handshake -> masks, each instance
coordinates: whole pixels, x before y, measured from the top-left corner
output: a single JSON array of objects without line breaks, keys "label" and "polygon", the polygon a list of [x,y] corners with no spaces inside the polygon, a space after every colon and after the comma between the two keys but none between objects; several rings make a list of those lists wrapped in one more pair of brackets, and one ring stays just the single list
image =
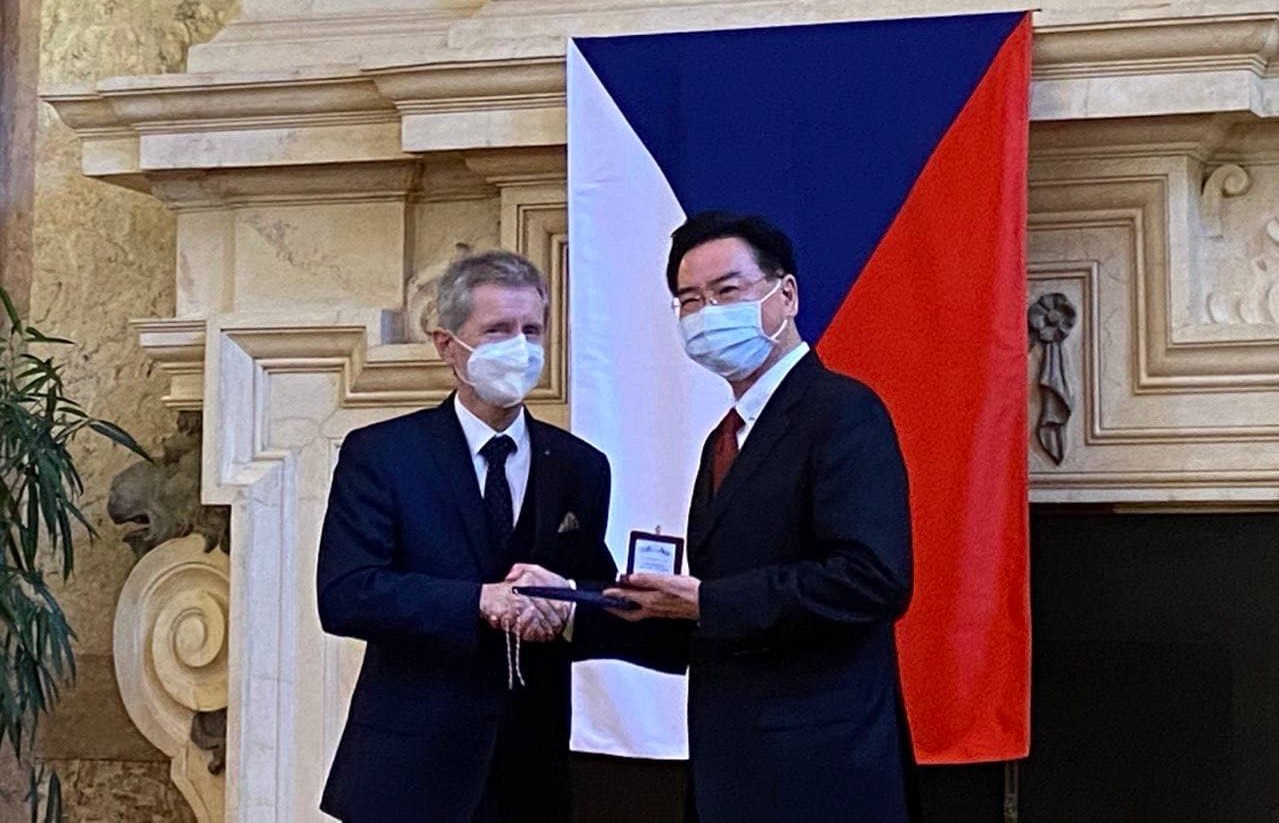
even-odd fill
[{"label": "handshake", "polygon": [[518,586],[544,586],[565,587],[570,585],[566,579],[537,565],[517,563],[512,568],[502,583],[484,584],[481,588],[479,610],[482,617],[493,628],[516,634],[522,641],[547,642],[561,635],[572,613],[571,603],[524,597],[515,593],[514,588]]}]

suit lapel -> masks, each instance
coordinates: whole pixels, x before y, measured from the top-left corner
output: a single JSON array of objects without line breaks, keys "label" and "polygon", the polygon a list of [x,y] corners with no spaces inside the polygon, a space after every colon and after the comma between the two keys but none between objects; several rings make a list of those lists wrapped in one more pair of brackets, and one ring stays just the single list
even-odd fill
[{"label": "suit lapel", "polygon": [[710,530],[711,502],[712,504],[711,481],[712,451],[714,438],[712,433],[704,443],[694,486],[688,521],[688,550],[690,558],[699,556],[704,542]]},{"label": "suit lapel", "polygon": [[529,485],[526,494],[532,501],[534,520],[534,538],[531,554],[535,558],[548,546],[552,544],[553,535],[550,530],[557,529],[559,524],[556,520],[561,483],[566,474],[562,465],[563,456],[551,446],[545,432],[545,424],[535,420],[526,408],[525,413],[529,433],[531,453]]},{"label": "suit lapel", "polygon": [[[710,511],[704,540],[724,515],[735,495],[765,463],[767,458],[789,427],[791,408],[802,399],[806,388],[820,362],[810,351],[797,363],[782,381],[755,422],[741,450],[733,462],[719,489],[710,501]],[[703,466],[709,465],[709,450],[703,453]]]},{"label": "suit lapel", "polygon": [[495,558],[490,548],[489,528],[472,458],[462,428],[452,404],[456,402],[455,395],[450,398],[422,418],[427,432],[428,450],[438,466],[443,480],[439,485],[453,498],[464,527],[466,547],[486,579],[502,571],[493,569]]}]

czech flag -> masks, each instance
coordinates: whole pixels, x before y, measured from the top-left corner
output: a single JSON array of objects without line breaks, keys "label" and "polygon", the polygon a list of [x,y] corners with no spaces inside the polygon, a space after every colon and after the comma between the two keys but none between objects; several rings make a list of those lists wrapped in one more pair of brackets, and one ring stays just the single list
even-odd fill
[{"label": "czech flag", "polygon": [[[572,40],[568,56],[570,411],[573,429],[609,454],[614,474],[609,542],[622,561],[632,528],[682,534],[701,442],[732,403],[726,384],[684,357],[663,276],[670,234],[690,214],[712,208],[765,215],[795,242],[800,300],[799,329],[828,367],[867,382],[885,400],[897,428],[910,475],[916,586],[910,610],[898,627],[903,686],[917,757],[926,764],[1015,759],[1028,753],[1030,644],[1027,541],[1026,180],[1031,29],[1028,13],[993,14]],[[685,757],[683,681],[616,662],[591,662],[575,668],[574,749],[626,756]]]}]

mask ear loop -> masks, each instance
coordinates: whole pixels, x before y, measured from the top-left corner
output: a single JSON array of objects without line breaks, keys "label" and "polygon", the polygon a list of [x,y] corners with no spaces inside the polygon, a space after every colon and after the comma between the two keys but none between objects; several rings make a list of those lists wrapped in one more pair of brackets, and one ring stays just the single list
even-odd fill
[{"label": "mask ear loop", "polygon": [[[459,345],[468,351],[469,353],[474,354],[475,348],[467,344],[463,341],[453,332],[446,329],[446,333]],[[462,370],[454,366],[453,371],[456,377],[463,383],[475,389],[475,384],[462,374]]]},{"label": "mask ear loop", "polygon": [[[757,302],[761,315],[760,331],[763,331],[762,322],[762,307],[763,303],[777,293],[781,287],[784,280],[784,276],[771,291]],[[783,317],[783,321],[776,332],[771,335],[765,334],[765,338],[775,345],[791,320]]]}]

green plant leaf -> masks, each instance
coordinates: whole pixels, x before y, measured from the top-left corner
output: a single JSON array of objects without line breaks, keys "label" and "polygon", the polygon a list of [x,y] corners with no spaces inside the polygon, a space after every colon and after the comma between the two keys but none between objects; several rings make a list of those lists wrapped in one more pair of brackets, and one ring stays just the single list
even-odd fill
[{"label": "green plant leaf", "polygon": [[50,776],[48,786],[46,804],[45,823],[60,823],[63,819],[63,809],[60,780],[56,771],[53,771]]},{"label": "green plant leaf", "polygon": [[[131,435],[110,421],[96,419],[66,393],[62,364],[28,349],[33,344],[69,345],[70,341],[22,325],[10,298],[2,296],[11,327],[7,335],[0,332],[0,745],[6,741],[20,760],[30,749],[42,715],[51,710],[76,673],[73,630],[44,578],[41,568],[57,568],[64,578],[74,570],[74,543],[82,533],[74,527],[78,522],[93,539],[93,526],[77,504],[85,488],[68,445],[85,428],[150,461],[150,457]],[[60,784],[54,774],[48,778],[44,820],[62,819]],[[48,566],[50,555],[59,565]]]},{"label": "green plant leaf", "polygon": [[28,326],[26,330],[27,337],[30,341],[45,344],[68,345],[73,345],[74,341],[64,338],[54,336],[46,335],[35,328]]},{"label": "green plant leaf", "polygon": [[4,310],[8,321],[15,333],[21,334],[23,327],[20,317],[15,305],[7,291],[2,287],[0,287],[0,303],[3,303]]},{"label": "green plant leaf", "polygon": [[154,462],[150,456],[136,441],[131,435],[115,424],[105,420],[93,419],[88,424],[91,429],[133,452],[148,462]]}]

